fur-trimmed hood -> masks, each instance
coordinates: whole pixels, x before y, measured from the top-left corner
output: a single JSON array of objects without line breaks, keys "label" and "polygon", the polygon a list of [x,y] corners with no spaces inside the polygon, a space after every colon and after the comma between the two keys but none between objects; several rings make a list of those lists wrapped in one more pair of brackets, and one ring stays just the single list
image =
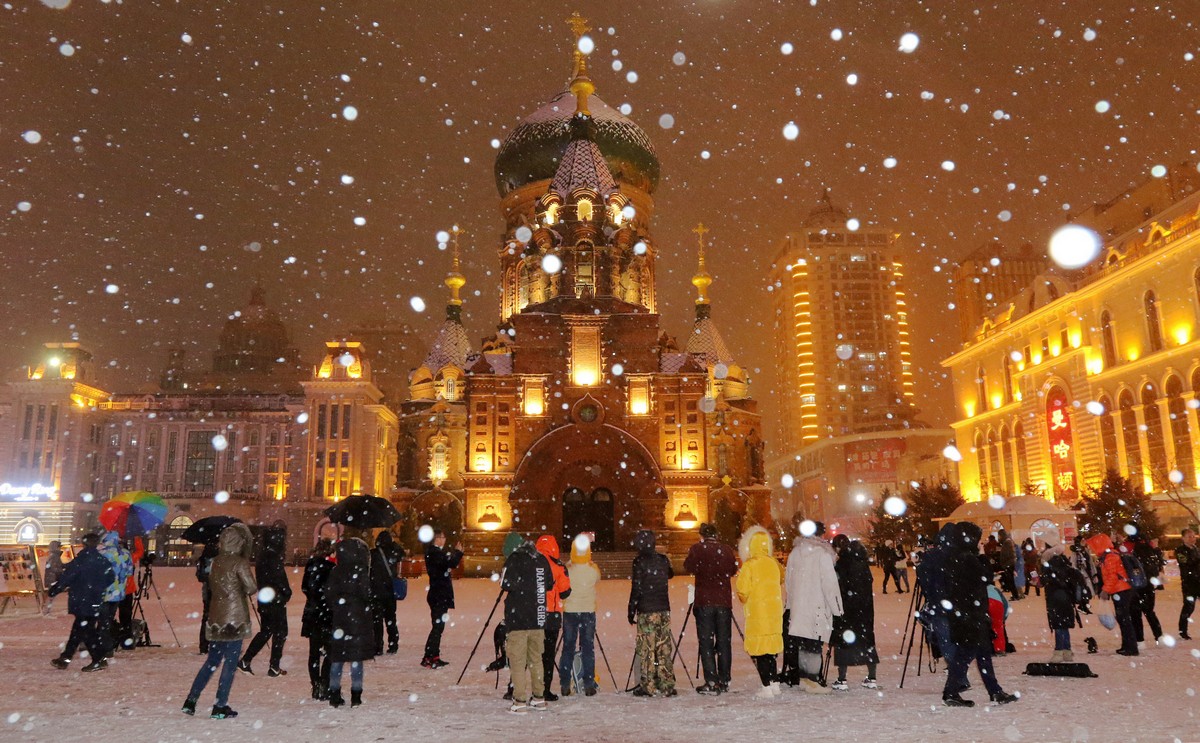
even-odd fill
[{"label": "fur-trimmed hood", "polygon": [[744,563],[752,557],[761,556],[772,556],[774,551],[773,546],[773,540],[769,532],[760,525],[753,525],[743,533],[739,541],[738,550],[740,559]]}]

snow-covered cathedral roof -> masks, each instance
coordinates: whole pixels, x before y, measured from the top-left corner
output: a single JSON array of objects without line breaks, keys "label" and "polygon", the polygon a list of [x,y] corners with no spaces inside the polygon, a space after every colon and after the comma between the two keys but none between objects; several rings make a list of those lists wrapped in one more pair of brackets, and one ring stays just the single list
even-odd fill
[{"label": "snow-covered cathedral roof", "polygon": [[470,340],[465,329],[461,323],[455,319],[447,318],[440,328],[423,363],[423,365],[433,373],[448,366],[454,366],[462,369],[466,369],[468,358],[474,355]]},{"label": "snow-covered cathedral roof", "polygon": [[703,355],[707,366],[712,366],[718,363],[731,364],[734,360],[715,324],[709,317],[698,318],[686,344],[686,349],[689,354]]}]

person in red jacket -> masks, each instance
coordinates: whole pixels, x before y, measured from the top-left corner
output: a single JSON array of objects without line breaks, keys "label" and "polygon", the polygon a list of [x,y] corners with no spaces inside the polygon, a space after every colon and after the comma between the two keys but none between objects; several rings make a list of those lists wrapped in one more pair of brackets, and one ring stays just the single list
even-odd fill
[{"label": "person in red jacket", "polygon": [[730,680],[732,602],[731,578],[738,573],[738,561],[733,549],[719,542],[717,529],[713,525],[706,523],[700,526],[700,541],[691,547],[685,560],[684,569],[695,576],[695,597],[693,612],[696,620],[697,636],[705,681],[697,690],[699,694],[714,695],[727,691]]},{"label": "person in red jacket", "polygon": [[548,701],[556,701],[560,698],[551,691],[551,683],[556,662],[556,651],[559,633],[562,625],[563,599],[570,595],[570,580],[566,569],[560,560],[560,550],[556,539],[550,535],[542,535],[536,542],[536,550],[544,556],[551,566],[552,576],[552,588],[546,593],[546,604],[547,614],[544,626],[544,646],[542,658],[543,664],[545,692],[544,699]]},{"label": "person in red jacket", "polygon": [[1101,576],[1101,591],[1112,599],[1114,612],[1120,630],[1121,640],[1121,648],[1117,650],[1118,655],[1135,656],[1139,654],[1136,641],[1136,632],[1133,622],[1133,604],[1137,599],[1135,591],[1130,583],[1119,553],[1115,549],[1109,535],[1099,534],[1085,540],[1088,547],[1096,556]]}]

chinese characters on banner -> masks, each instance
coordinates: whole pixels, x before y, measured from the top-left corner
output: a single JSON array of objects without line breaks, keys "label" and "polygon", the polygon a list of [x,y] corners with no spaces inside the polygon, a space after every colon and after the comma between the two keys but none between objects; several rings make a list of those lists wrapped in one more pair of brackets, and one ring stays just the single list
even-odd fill
[{"label": "chinese characters on banner", "polygon": [[846,458],[846,475],[848,480],[869,483],[895,483],[899,461],[906,451],[906,440],[899,438],[889,438],[846,443],[843,451]]},{"label": "chinese characters on banner", "polygon": [[1061,498],[1076,498],[1078,494],[1071,424],[1071,408],[1065,392],[1060,388],[1054,387],[1047,396],[1047,426],[1054,494]]}]

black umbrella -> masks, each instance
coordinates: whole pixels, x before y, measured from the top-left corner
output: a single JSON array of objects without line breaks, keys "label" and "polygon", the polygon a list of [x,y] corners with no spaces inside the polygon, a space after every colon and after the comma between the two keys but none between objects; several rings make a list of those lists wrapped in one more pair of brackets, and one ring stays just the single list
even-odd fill
[{"label": "black umbrella", "polygon": [[183,540],[196,544],[206,544],[216,542],[223,530],[228,526],[235,523],[241,523],[240,519],[224,515],[216,515],[199,519],[186,529],[180,536]]},{"label": "black umbrella", "polygon": [[401,514],[388,499],[371,495],[352,495],[324,510],[332,522],[361,529],[386,528],[400,520]]}]

